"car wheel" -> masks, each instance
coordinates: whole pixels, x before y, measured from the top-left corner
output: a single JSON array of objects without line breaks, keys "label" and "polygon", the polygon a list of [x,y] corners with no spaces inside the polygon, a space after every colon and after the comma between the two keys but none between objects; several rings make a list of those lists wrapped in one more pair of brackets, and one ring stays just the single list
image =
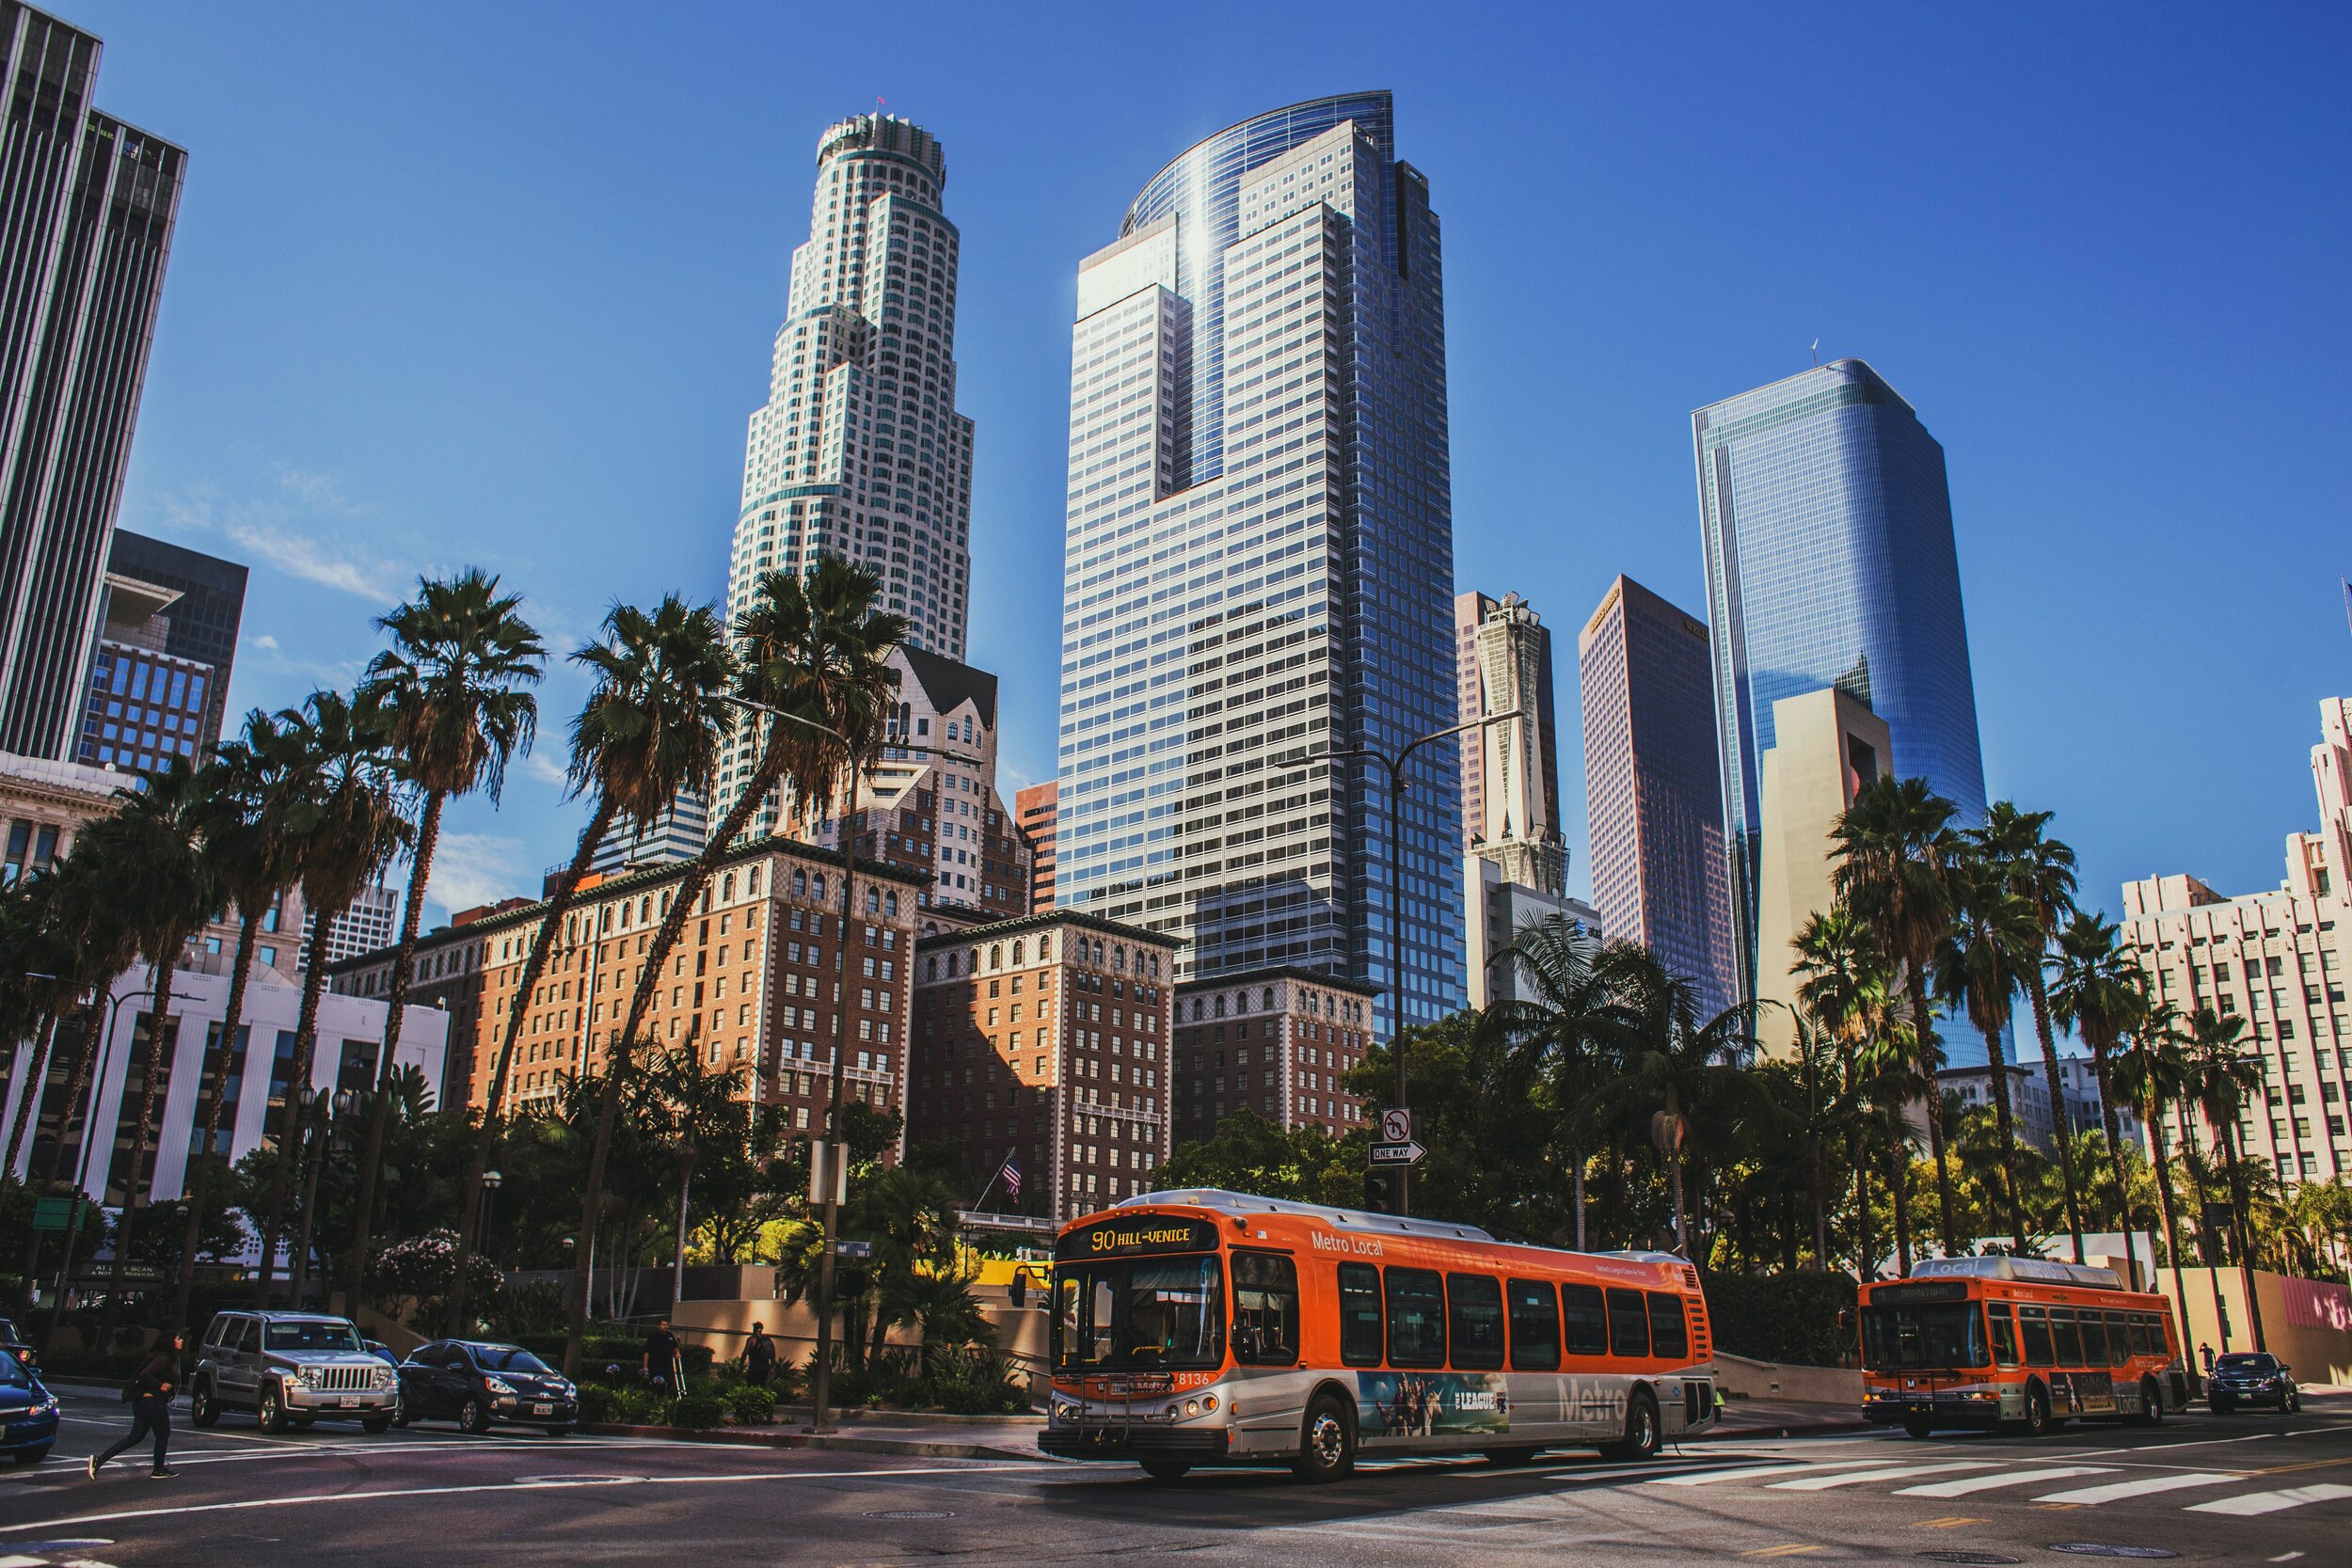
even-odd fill
[{"label": "car wheel", "polygon": [[1915,1439],[1925,1439],[1931,1437],[1933,1428],[1929,1420],[1917,1418],[1910,1418],[1903,1422],[1903,1428],[1907,1434]]},{"label": "car wheel", "polygon": [[2050,1401],[2046,1389],[2037,1383],[2028,1386],[2026,1400],[2025,1428],[2026,1435],[2038,1438],[2047,1434],[2052,1425]]},{"label": "car wheel", "polygon": [[2153,1378],[2144,1379],[2141,1389],[2141,1409],[2138,1418],[2140,1424],[2152,1426],[2162,1424],[2165,1415],[2165,1405],[2160,1386]]},{"label": "car wheel", "polygon": [[1353,1472],[1356,1438],[1349,1412],[1340,1400],[1327,1393],[1311,1402],[1302,1425],[1300,1451],[1292,1467],[1301,1480],[1318,1483],[1339,1481]]},{"label": "car wheel", "polygon": [[1507,1449],[1492,1449],[1482,1450],[1483,1457],[1490,1465],[1502,1467],[1524,1465],[1534,1462],[1542,1450],[1532,1446]]},{"label": "car wheel", "polygon": [[1662,1432],[1655,1398],[1647,1388],[1636,1387],[1628,1402],[1625,1435],[1621,1441],[1601,1447],[1602,1457],[1618,1462],[1644,1463],[1655,1458],[1662,1444]]},{"label": "car wheel", "polygon": [[1183,1479],[1192,1467],[1188,1462],[1173,1460],[1148,1460],[1140,1462],[1142,1468],[1152,1481],[1163,1482],[1171,1482]]},{"label": "car wheel", "polygon": [[552,1425],[544,1429],[548,1436],[559,1438],[569,1436],[575,1429],[568,1426]]},{"label": "car wheel", "polygon": [[410,1425],[412,1418],[405,1402],[396,1407],[390,1418],[391,1425],[396,1428],[405,1429]]},{"label": "car wheel", "polygon": [[2233,1402],[2217,1394],[2209,1400],[2209,1411],[2217,1416],[2230,1415],[2234,1409]]},{"label": "car wheel", "polygon": [[468,1398],[458,1411],[457,1423],[461,1431],[472,1435],[479,1435],[488,1433],[491,1423],[491,1413],[486,1403],[477,1396]]},{"label": "car wheel", "polygon": [[2296,1390],[2283,1391],[2280,1397],[2280,1407],[2281,1414],[2294,1414],[2300,1411],[2299,1391]]},{"label": "car wheel", "polygon": [[20,1466],[27,1466],[38,1464],[46,1459],[51,1450],[51,1445],[44,1444],[37,1447],[18,1449],[11,1456],[15,1464]]},{"label": "car wheel", "polygon": [[199,1385],[192,1392],[191,1399],[190,1419],[193,1425],[199,1428],[211,1428],[216,1425],[220,1415],[220,1408],[212,1386],[207,1383]]},{"label": "car wheel", "polygon": [[389,1416],[363,1418],[361,1423],[363,1432],[372,1435],[380,1434],[388,1431],[392,1423],[392,1418]]},{"label": "car wheel", "polygon": [[261,1431],[269,1433],[282,1433],[288,1424],[280,1392],[275,1385],[265,1386],[259,1393],[257,1404],[257,1423]]}]

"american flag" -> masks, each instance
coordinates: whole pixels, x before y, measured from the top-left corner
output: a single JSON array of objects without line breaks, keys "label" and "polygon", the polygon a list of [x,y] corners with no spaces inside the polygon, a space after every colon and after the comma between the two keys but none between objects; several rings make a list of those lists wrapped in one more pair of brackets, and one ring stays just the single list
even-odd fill
[{"label": "american flag", "polygon": [[999,1173],[999,1178],[1010,1196],[1017,1199],[1021,1194],[1022,1177],[1017,1162],[1017,1155],[1009,1154]]}]

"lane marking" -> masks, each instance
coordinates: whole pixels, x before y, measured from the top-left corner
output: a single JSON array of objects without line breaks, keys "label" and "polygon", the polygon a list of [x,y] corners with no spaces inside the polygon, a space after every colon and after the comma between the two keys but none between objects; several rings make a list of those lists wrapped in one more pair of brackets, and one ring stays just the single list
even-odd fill
[{"label": "lane marking", "polygon": [[2081,1450],[2074,1457],[2101,1457],[2145,1452],[2162,1451],[2201,1446],[2219,1446],[2274,1439],[2284,1436],[2298,1436],[2338,1432],[2352,1431],[2352,1423],[2316,1428],[2271,1431],[2235,1436],[2195,1439],[2155,1444],[2127,1445],[2097,1449]]},{"label": "lane marking", "polygon": [[1922,1521],[1917,1528],[1950,1528],[1983,1522],[1982,1516],[1950,1516],[1932,1520]]},{"label": "lane marking", "polygon": [[[0,1525],[0,1534],[54,1529],[68,1526],[103,1525],[130,1520],[267,1509],[443,1496],[526,1491],[584,1490],[574,1481],[502,1482],[348,1492],[131,1510],[81,1515],[17,1525]],[[687,1485],[846,1479],[891,1480],[905,1477],[957,1476],[993,1472],[1038,1473],[1038,1465],[1024,1464],[952,1465],[868,1470],[774,1471],[647,1478],[642,1485]]]},{"label": "lane marking", "polygon": [[1893,1495],[1947,1498],[2043,1481],[2055,1481],[2078,1476],[2115,1473],[2115,1466],[2067,1465],[2024,1469],[1898,1489]]},{"label": "lane marking", "polygon": [[1787,1476],[1800,1471],[1863,1465],[1866,1461],[1848,1460],[1829,1462],[1795,1462],[1750,1466],[1682,1476],[1660,1478],[1645,1482],[1653,1485],[1697,1486],[1737,1481],[1762,1476]]},{"label": "lane marking", "polygon": [[1811,1544],[1787,1544],[1779,1545],[1742,1552],[1741,1557],[1759,1558],[1778,1558],[1815,1553],[1823,1549],[1819,1545]]},{"label": "lane marking", "polygon": [[2190,1472],[2153,1476],[2045,1495],[2032,1500],[2040,1504],[2063,1503],[2091,1505],[2169,1491],[2226,1484],[2246,1480],[2242,1473]]},{"label": "lane marking", "polygon": [[2267,1559],[2267,1562],[2278,1563],[2293,1561],[2300,1559],[2306,1555],[2303,1551],[2297,1550],[2288,1552]]},{"label": "lane marking", "polygon": [[2316,1483],[2311,1485],[2249,1494],[2190,1506],[2186,1511],[2242,1517],[2266,1514],[2315,1503],[2352,1497],[2352,1487],[2334,1483]]},{"label": "lane marking", "polygon": [[1825,1476],[1815,1476],[1769,1483],[1769,1489],[1816,1492],[1882,1481],[1963,1470],[1979,1470],[1994,1467],[1997,1462],[1979,1461],[1958,1461],[1923,1465],[1908,1465],[1879,1467]]}]

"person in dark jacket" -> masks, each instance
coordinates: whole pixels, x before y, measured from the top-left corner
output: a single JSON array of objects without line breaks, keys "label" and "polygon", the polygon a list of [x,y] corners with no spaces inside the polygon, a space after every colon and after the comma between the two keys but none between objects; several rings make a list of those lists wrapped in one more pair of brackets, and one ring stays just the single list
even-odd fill
[{"label": "person in dark jacket", "polygon": [[764,1333],[764,1323],[755,1322],[746,1343],[745,1359],[746,1381],[754,1386],[767,1387],[777,1359],[774,1342]]},{"label": "person in dark jacket", "polygon": [[177,1474],[166,1465],[170,1431],[170,1407],[181,1379],[179,1357],[184,1347],[184,1336],[176,1332],[161,1342],[125,1388],[125,1401],[132,1405],[133,1420],[130,1431],[105,1450],[87,1459],[87,1474],[93,1481],[106,1463],[151,1434],[153,1442],[152,1478],[167,1479]]}]

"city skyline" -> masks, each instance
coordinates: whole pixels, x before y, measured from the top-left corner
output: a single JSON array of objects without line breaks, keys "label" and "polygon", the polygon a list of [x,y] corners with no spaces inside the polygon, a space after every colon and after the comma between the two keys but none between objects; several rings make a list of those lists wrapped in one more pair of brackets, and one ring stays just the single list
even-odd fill
[{"label": "city skyline", "polygon": [[[332,238],[351,198],[328,193],[317,225],[247,280],[230,280],[227,225],[250,217],[265,173],[299,180],[310,150],[261,147],[258,126],[189,84],[267,70],[294,95],[337,94],[371,161],[403,118],[359,48],[273,39],[249,61],[167,11],[81,17],[106,36],[109,104],[201,147],[215,196],[174,252],[211,281],[167,298],[125,521],[180,543],[256,561],[258,590],[232,703],[278,706],[356,662],[409,574],[478,542],[570,641],[635,580],[612,544],[650,526],[672,541],[662,582],[718,598],[740,467],[710,436],[739,418],[766,367],[743,346],[773,332],[813,135],[871,94],[861,76],[958,151],[958,219],[971,234],[962,289],[963,404],[986,431],[977,456],[974,658],[1006,679],[1009,784],[1048,776],[1053,690],[1020,577],[1036,546],[1034,497],[1061,487],[1053,428],[1068,368],[1032,340],[1067,304],[1066,256],[1159,151],[1265,104],[1370,80],[1396,87],[1409,140],[1447,196],[1459,544],[1454,576],[1551,603],[1591,603],[1616,569],[1696,604],[1684,413],[1712,396],[1804,368],[1809,341],[1869,358],[1923,407],[1950,452],[1992,792],[2056,808],[2095,889],[2165,861],[2244,886],[2302,804],[2248,762],[2304,728],[2305,689],[2224,689],[2180,651],[2130,638],[2147,613],[2208,616],[2309,596],[2309,615],[2268,615],[2315,697],[2345,668],[2321,500],[2234,384],[2249,374],[2324,404],[2342,377],[2319,341],[2283,331],[2340,245],[2332,212],[2312,228],[2291,193],[2332,161],[2334,106],[2253,86],[2237,50],[2221,50],[2200,108],[2173,129],[2137,125],[2137,86],[2204,58],[2196,23],[2170,17],[2114,54],[2090,24],[2038,23],[2039,65],[1933,24],[1864,25],[1803,49],[1826,71],[1914,72],[1897,129],[1935,154],[1908,193],[1873,179],[1883,124],[1826,103],[1774,106],[1815,134],[1804,157],[1722,150],[1689,203],[1756,182],[1737,211],[1762,229],[1739,277],[1695,310],[1668,253],[1696,207],[1637,212],[1629,190],[1696,134],[1759,107],[1750,93],[1673,126],[1744,51],[1795,48],[1736,27],[1676,67],[1696,75],[1652,114],[1635,102],[1668,53],[1646,27],[1574,19],[1532,29],[1528,58],[1570,71],[1528,111],[1551,133],[1608,134],[1609,158],[1561,165],[1575,209],[1597,216],[1591,245],[1509,198],[1512,182],[1484,162],[1454,53],[1341,42],[1309,64],[1239,65],[1159,114],[1128,90],[1085,158],[1008,185],[1016,123],[949,86],[988,60],[970,36],[912,40],[887,70],[834,68],[739,121],[756,144],[713,166],[760,168],[724,228],[693,233],[685,275],[652,230],[718,177],[715,167],[654,197],[650,224],[623,234],[631,311],[597,345],[629,391],[552,445],[534,401],[589,363],[564,347],[519,379],[499,369],[552,325],[560,302],[622,298],[614,264],[584,251],[542,303],[468,341],[469,367],[440,411],[360,436],[344,427],[355,405],[424,407],[404,323],[429,308],[453,330],[501,297],[499,267],[408,266],[371,324],[351,321],[339,287],[331,320],[379,372],[364,404],[331,372],[288,406],[272,366],[327,368],[300,265],[368,286]],[[461,811],[445,889],[530,892],[538,867],[564,856],[573,822],[534,761],[501,813]],[[2219,731],[2180,771],[2115,783],[2097,763],[2188,687]],[[2254,143],[2294,149],[2271,181],[2232,188],[2230,243],[2173,245],[2173,185],[2202,189]],[[2191,298],[2212,312],[2193,399],[2143,372],[2141,344]],[[435,184],[496,264],[509,222],[481,205],[493,188],[526,197],[519,219],[555,193],[518,191],[504,164]],[[1991,71],[2034,106],[1954,163],[1964,81]],[[543,492],[519,508],[463,424],[490,388],[520,402],[496,450]],[[1575,287],[1496,311],[1505,262],[1534,246],[1560,257]],[[372,201],[428,234],[447,226],[409,176],[372,182]],[[592,75],[638,62],[607,27],[568,43]],[[650,462],[604,463],[612,419],[625,413]],[[482,59],[513,77],[519,24],[491,29]],[[2200,553],[2214,517],[2272,547]],[[2119,189],[2100,117],[2135,124]],[[604,173],[623,184],[673,142],[665,133]],[[2077,243],[2050,256],[2031,237],[2062,210]],[[1563,781],[1573,863],[1585,865],[1577,782]],[[2050,680],[2102,699],[2058,715],[2041,696]],[[2004,337],[2063,376],[2017,378]],[[1530,377],[1562,352],[1612,372]],[[2217,799],[2241,802],[2244,822],[2185,820]],[[1527,552],[1523,526],[1538,516],[1562,549]],[[1824,221],[1851,258],[1817,265]],[[1152,69],[1165,77],[1201,60],[1189,43]],[[2033,248],[2033,284],[1993,263]],[[2104,263],[2122,245],[2137,259],[2121,286]],[[644,295],[644,281],[685,277],[692,290]],[[501,114],[548,101],[530,79]],[[2106,398],[2110,419],[2056,418]],[[2063,616],[2060,597],[2106,582]],[[2028,556],[2032,572],[1978,568]],[[397,428],[399,465],[375,457]]]}]

